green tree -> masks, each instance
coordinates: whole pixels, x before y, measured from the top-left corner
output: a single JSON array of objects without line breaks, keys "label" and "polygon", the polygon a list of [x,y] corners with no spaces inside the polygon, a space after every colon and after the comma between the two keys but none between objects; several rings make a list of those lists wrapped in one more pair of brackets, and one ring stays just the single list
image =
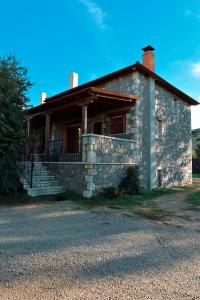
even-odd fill
[{"label": "green tree", "polygon": [[28,99],[26,95],[27,91],[31,84],[27,76],[27,70],[21,66],[14,56],[9,56],[6,58],[0,58],[0,195],[3,195],[17,192],[20,185],[17,173],[16,162],[22,152],[25,139],[25,126],[24,121],[27,107]]},{"label": "green tree", "polygon": [[200,143],[198,143],[195,149],[195,153],[197,159],[198,157],[200,160]]}]

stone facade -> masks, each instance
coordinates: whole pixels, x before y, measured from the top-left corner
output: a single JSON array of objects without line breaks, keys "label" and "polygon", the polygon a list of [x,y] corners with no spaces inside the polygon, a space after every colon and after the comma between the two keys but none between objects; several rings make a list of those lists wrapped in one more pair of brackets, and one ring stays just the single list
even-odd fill
[{"label": "stone facade", "polygon": [[[156,84],[156,109],[155,107],[156,117],[155,121],[156,125],[156,167],[162,171],[162,186],[169,187],[175,185],[182,185],[191,183],[192,177],[192,154],[191,131],[191,114],[190,107],[184,102]],[[159,130],[162,131],[159,137]]]},{"label": "stone facade", "polygon": [[[129,110],[126,114],[126,133],[114,138],[109,136],[111,133],[111,117],[105,113],[99,115],[88,119],[88,131],[93,132],[93,125],[95,121],[102,121],[103,134],[102,136],[91,134],[83,136],[82,145],[83,145],[82,162],[78,163],[65,163],[59,166],[60,170],[56,169],[59,174],[61,182],[67,187],[71,189],[75,189],[80,186],[79,191],[83,192],[84,196],[90,197],[106,186],[117,186],[122,177],[124,176],[126,168],[131,165],[139,165],[141,180],[144,189],[151,189],[158,186],[158,180],[162,181],[161,186],[167,187],[191,183],[192,162],[191,133],[191,113],[190,108],[187,103],[176,97],[165,89],[157,84],[153,79],[145,76],[137,72],[133,71],[128,74],[111,80],[104,84],[102,84],[98,87],[138,95],[138,99]],[[53,124],[52,134],[52,138],[58,138],[62,133],[63,123]],[[50,167],[55,169],[55,165],[48,164]]]},{"label": "stone facade", "polygon": [[127,163],[138,164],[138,148],[134,140],[133,140],[129,134],[129,139],[104,136],[92,134],[83,135],[83,161],[94,163]]},{"label": "stone facade", "polygon": [[78,193],[83,194],[87,187],[86,185],[85,178],[86,171],[85,164],[80,162],[51,162],[45,162],[47,163],[43,163],[43,165],[46,165],[47,169],[55,174],[57,179],[61,185],[65,188],[65,190],[75,191]]},{"label": "stone facade", "polygon": [[122,178],[125,176],[127,168],[133,165],[134,164],[118,163],[97,163],[95,164],[87,164],[85,165],[86,171],[85,179],[86,185],[86,190],[84,191],[83,196],[88,198],[93,196],[97,194],[103,190],[101,189],[112,186],[117,188]]},{"label": "stone facade", "polygon": [[[192,179],[192,159],[191,136],[191,110],[189,105],[154,82],[154,80],[134,71],[133,73],[123,77],[112,80],[103,87],[131,94],[137,94],[139,98],[134,106],[130,111],[130,130],[135,133],[134,139],[139,148],[138,163],[139,164],[142,183],[144,188],[155,188],[158,184],[158,170],[160,170],[162,178],[162,186],[168,187],[173,186],[187,184],[191,183]],[[161,121],[162,127],[162,137],[158,138],[159,125]]]},{"label": "stone facade", "polygon": [[83,135],[83,161],[88,162],[85,165],[86,172],[85,175],[86,189],[84,192],[84,197],[90,197],[96,194],[106,187],[112,186],[117,187],[122,178],[125,174],[125,170],[130,166],[137,165],[138,163],[138,148],[131,135],[128,135],[129,139],[116,138],[116,137],[103,136],[92,134]]}]

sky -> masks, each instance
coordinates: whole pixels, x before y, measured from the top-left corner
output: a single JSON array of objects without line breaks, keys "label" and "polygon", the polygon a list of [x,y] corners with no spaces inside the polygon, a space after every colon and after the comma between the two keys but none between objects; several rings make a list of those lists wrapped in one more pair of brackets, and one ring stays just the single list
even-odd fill
[{"label": "sky", "polygon": [[[39,105],[39,96],[42,91],[47,93],[48,97],[69,88],[69,73],[74,72],[79,73],[79,84],[86,82],[132,64],[137,61],[141,62],[142,48],[150,44],[155,48],[156,62],[156,73],[177,87],[200,101],[200,0],[145,0],[141,1],[131,0],[38,0],[31,1],[19,0],[0,1],[0,56],[15,55],[22,65],[28,69],[28,74],[33,86],[29,92],[30,101],[31,105]],[[192,109],[192,128],[200,128],[200,106]]]}]

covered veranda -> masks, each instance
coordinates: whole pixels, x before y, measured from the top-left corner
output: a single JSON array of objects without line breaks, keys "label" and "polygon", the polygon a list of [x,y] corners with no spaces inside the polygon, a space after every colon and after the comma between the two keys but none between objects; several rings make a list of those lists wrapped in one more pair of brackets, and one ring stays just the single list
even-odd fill
[{"label": "covered veranda", "polygon": [[108,126],[105,121],[100,121],[99,116],[104,115],[108,118],[115,118],[126,115],[134,105],[138,97],[137,95],[127,94],[95,87],[91,87],[72,93],[66,96],[60,97],[58,99],[48,100],[45,103],[33,108],[28,111],[27,126],[27,133],[28,139],[33,142],[27,144],[26,154],[29,158],[31,154],[37,156],[37,159],[56,161],[82,161],[82,145],[83,141],[82,136],[91,133],[102,136],[115,136],[120,135],[121,138],[128,138],[126,127],[126,120],[122,118],[116,124]]}]

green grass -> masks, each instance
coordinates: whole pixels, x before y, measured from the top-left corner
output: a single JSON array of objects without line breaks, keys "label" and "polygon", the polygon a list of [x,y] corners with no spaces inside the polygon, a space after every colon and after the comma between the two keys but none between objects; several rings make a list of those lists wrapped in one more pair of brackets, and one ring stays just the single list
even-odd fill
[{"label": "green grass", "polygon": [[[30,197],[27,193],[18,193],[20,194],[12,195],[8,195],[4,196],[0,195],[0,205],[13,206],[24,205],[28,204],[43,203],[49,203],[53,202],[60,201],[60,197],[62,197],[60,194],[56,195],[46,195],[34,197]],[[63,198],[62,200],[64,200]]]},{"label": "green grass", "polygon": [[88,199],[84,198],[78,194],[71,192],[67,192],[62,195],[66,198],[73,201],[77,204],[83,207],[89,208],[102,207],[107,207],[113,209],[123,210],[130,213],[145,217],[145,218],[157,220],[164,219],[168,214],[166,211],[159,209],[156,205],[152,200],[156,198],[156,197],[168,195],[178,191],[174,189],[157,189],[150,192],[146,192],[138,195],[131,195],[123,194],[111,199],[105,197],[105,196],[101,195]]},{"label": "green grass", "polygon": [[135,214],[150,219],[159,220],[164,218],[167,214],[166,212],[158,208],[152,200],[160,196],[164,196],[179,191],[175,189],[155,189],[154,191],[142,193],[138,195],[132,195],[122,194],[114,198],[110,199],[103,195],[99,195],[91,198],[90,199],[84,198],[79,194],[74,192],[68,191],[62,194],[45,196],[31,197],[24,193],[19,195],[13,196],[7,196],[0,199],[0,203],[4,205],[19,205],[28,204],[43,203],[48,204],[54,202],[66,200],[71,200],[79,206],[87,208],[103,207],[107,207],[113,209],[122,210],[131,214]]},{"label": "green grass", "polygon": [[191,209],[192,208],[196,208],[194,207],[200,206],[200,191],[195,191],[191,193],[190,193],[187,199],[186,200],[187,203],[190,204]]},{"label": "green grass", "polygon": [[44,203],[49,204],[53,202],[61,201],[66,200],[70,200],[77,204],[78,206],[88,208],[103,207],[107,207],[113,209],[122,210],[131,214],[138,215],[149,219],[158,220],[164,219],[169,213],[159,208],[155,203],[154,199],[161,196],[166,196],[178,192],[188,192],[189,195],[187,201],[190,205],[190,207],[195,207],[200,205],[200,191],[193,191],[200,185],[197,183],[193,183],[192,185],[184,187],[180,187],[168,189],[156,189],[150,192],[146,192],[136,195],[121,194],[116,197],[111,199],[101,195],[96,196],[89,199],[84,198],[79,194],[74,192],[68,191],[62,194],[45,196],[31,197],[25,193],[18,195],[14,196],[10,196],[0,197],[0,204],[7,205],[18,205],[38,203]]},{"label": "green grass", "polygon": [[192,177],[195,178],[200,178],[200,174],[193,174]]}]

